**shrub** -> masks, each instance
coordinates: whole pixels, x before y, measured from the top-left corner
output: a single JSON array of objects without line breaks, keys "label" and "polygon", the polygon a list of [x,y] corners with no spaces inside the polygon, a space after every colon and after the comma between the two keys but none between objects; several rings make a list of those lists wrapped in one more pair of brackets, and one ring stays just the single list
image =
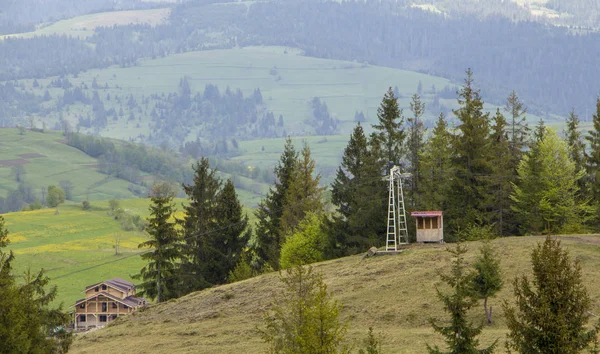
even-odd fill
[{"label": "shrub", "polygon": [[295,266],[308,264],[320,261],[324,259],[324,250],[326,242],[326,234],[323,228],[321,218],[316,214],[310,214],[299,224],[298,231],[286,239],[281,249],[280,264],[282,269],[290,268]]}]

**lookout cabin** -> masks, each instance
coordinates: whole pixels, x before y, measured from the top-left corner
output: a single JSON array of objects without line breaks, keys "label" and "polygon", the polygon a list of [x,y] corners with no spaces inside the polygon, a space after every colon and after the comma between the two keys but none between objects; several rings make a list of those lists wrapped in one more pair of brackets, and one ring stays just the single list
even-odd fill
[{"label": "lookout cabin", "polygon": [[115,319],[119,316],[131,313],[140,307],[146,306],[146,299],[135,296],[136,292],[134,284],[125,280],[119,278],[116,278],[88,286],[84,289],[85,297],[74,304],[75,309],[74,313],[74,330],[87,330],[91,328],[103,327]]},{"label": "lookout cabin", "polygon": [[416,218],[416,241],[420,243],[429,242],[434,242],[443,243],[443,211],[415,211],[411,212],[411,216]]}]

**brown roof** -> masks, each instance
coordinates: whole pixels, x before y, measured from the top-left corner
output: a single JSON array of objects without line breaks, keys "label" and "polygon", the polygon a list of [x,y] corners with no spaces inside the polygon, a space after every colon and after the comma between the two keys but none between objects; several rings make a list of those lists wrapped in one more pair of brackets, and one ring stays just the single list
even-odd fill
[{"label": "brown roof", "polygon": [[79,300],[72,306],[76,306],[86,301],[94,298],[101,295],[126,305],[130,307],[136,307],[141,305],[145,303],[146,299],[145,298],[141,298],[130,296],[124,299],[121,299],[115,296],[108,293],[102,292],[100,292],[88,298]]},{"label": "brown roof", "polygon": [[119,290],[126,291],[130,289],[134,289],[135,285],[132,283],[120,278],[113,278],[113,279],[94,284],[86,287],[86,291],[89,289],[97,286],[103,284],[110,286]]}]

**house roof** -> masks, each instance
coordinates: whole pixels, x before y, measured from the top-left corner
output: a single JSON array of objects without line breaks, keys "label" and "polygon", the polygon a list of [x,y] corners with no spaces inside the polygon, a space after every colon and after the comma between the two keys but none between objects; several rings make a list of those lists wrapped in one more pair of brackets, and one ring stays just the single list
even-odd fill
[{"label": "house roof", "polygon": [[130,307],[136,307],[141,305],[145,303],[147,299],[136,297],[130,296],[126,298],[122,299],[108,293],[104,292],[100,292],[92,296],[84,299],[77,300],[73,306],[76,306],[82,303],[95,298],[101,295],[121,303]]},{"label": "house roof", "polygon": [[413,211],[412,213],[411,211],[411,216],[416,217],[429,217],[442,216],[444,212],[440,211]]},{"label": "house roof", "polygon": [[95,287],[102,284],[107,284],[105,285],[110,286],[118,290],[124,291],[128,291],[130,289],[134,289],[135,285],[132,283],[120,278],[115,278],[88,286],[85,289],[86,291],[91,288]]}]

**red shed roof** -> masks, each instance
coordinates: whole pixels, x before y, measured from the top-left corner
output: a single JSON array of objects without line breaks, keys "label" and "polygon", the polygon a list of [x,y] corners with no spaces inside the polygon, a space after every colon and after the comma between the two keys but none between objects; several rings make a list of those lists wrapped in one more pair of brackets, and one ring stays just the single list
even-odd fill
[{"label": "red shed roof", "polygon": [[442,216],[444,212],[440,211],[413,211],[412,213],[411,211],[411,216],[416,217],[429,217]]}]

